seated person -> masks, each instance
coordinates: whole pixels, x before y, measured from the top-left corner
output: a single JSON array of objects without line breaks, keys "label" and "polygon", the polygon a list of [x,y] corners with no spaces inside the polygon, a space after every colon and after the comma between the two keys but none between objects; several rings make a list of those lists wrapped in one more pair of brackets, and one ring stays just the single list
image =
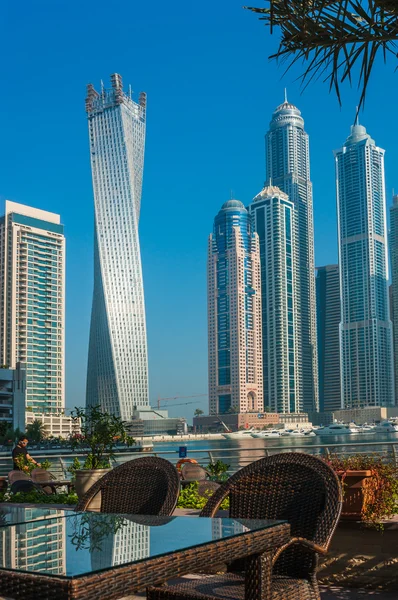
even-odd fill
[{"label": "seated person", "polygon": [[28,467],[29,462],[33,463],[35,466],[40,467],[40,464],[38,463],[28,454],[27,449],[28,439],[25,435],[21,435],[17,444],[12,451],[13,465],[14,470],[30,471]]}]

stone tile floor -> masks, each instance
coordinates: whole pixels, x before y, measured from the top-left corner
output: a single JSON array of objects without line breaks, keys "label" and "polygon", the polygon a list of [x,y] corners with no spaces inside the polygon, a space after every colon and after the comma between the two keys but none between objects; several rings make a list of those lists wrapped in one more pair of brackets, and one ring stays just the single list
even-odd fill
[{"label": "stone tile floor", "polygon": [[[370,590],[350,589],[346,589],[338,587],[327,587],[321,586],[321,600],[365,600],[369,598],[369,600],[398,600],[398,592],[387,592]],[[120,600],[143,600],[145,597],[145,592],[142,592],[133,596],[128,596]],[[181,578],[173,581],[175,582],[183,580],[185,578]],[[191,576],[187,576],[188,578],[195,577],[195,575]]]}]

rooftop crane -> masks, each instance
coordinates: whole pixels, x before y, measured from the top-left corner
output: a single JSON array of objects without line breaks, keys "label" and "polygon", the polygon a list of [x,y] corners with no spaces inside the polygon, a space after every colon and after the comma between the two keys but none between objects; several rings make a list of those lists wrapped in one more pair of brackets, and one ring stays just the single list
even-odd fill
[{"label": "rooftop crane", "polygon": [[162,398],[158,396],[157,401],[157,408],[160,409],[160,403],[166,401],[178,399],[196,398],[201,397],[207,397],[207,394],[196,394],[198,395],[182,396],[178,396]]}]

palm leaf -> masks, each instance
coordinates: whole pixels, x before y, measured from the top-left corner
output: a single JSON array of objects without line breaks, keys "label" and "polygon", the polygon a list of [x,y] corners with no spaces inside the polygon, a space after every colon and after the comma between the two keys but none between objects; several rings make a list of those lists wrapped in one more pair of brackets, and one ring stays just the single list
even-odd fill
[{"label": "palm leaf", "polygon": [[340,83],[347,80],[351,83],[356,75],[360,95],[358,106],[358,110],[364,103],[371,74],[378,56],[381,55],[385,63],[388,55],[392,54],[397,58],[398,22],[398,0],[266,0],[268,6],[264,8],[244,7],[260,15],[259,19],[265,22],[272,34],[277,27],[281,35],[278,50],[269,57],[287,63],[285,72],[299,61],[304,63],[304,70],[300,77],[303,87],[322,76],[324,81],[328,81],[330,89],[334,90],[341,105]]}]

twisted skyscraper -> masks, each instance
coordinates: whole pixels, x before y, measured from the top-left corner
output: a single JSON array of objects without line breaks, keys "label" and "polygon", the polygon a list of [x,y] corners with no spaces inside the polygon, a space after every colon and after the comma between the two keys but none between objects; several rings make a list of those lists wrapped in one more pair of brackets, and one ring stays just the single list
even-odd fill
[{"label": "twisted skyscraper", "polygon": [[86,405],[99,405],[103,410],[130,421],[134,406],[148,406],[148,380],[146,326],[142,272],[138,231],[144,158],[146,109],[146,95],[141,92],[138,104],[124,93],[120,75],[114,73],[111,77],[112,88],[97,92],[92,85],[88,85],[86,103],[89,129],[91,162],[95,209],[94,288],[89,346]]},{"label": "twisted skyscraper", "polygon": [[393,365],[392,326],[389,315],[387,237],[384,168],[384,150],[378,147],[362,125],[357,124],[351,127],[351,133],[342,148],[335,152],[336,172],[341,300],[340,346],[341,360],[342,399],[344,408],[358,408],[366,406],[390,406],[395,404]]},{"label": "twisted skyscraper", "polygon": [[297,396],[302,398],[302,410],[307,411],[319,410],[318,396],[317,348],[314,252],[312,185],[310,178],[309,143],[308,135],[304,130],[304,122],[299,110],[286,100],[274,111],[266,139],[266,177],[270,184],[279,188],[286,194],[294,206],[293,217],[293,236],[295,241],[296,283],[296,299],[297,313],[300,317],[297,334],[299,345],[297,352],[298,364],[301,364],[300,380],[298,383]]}]

